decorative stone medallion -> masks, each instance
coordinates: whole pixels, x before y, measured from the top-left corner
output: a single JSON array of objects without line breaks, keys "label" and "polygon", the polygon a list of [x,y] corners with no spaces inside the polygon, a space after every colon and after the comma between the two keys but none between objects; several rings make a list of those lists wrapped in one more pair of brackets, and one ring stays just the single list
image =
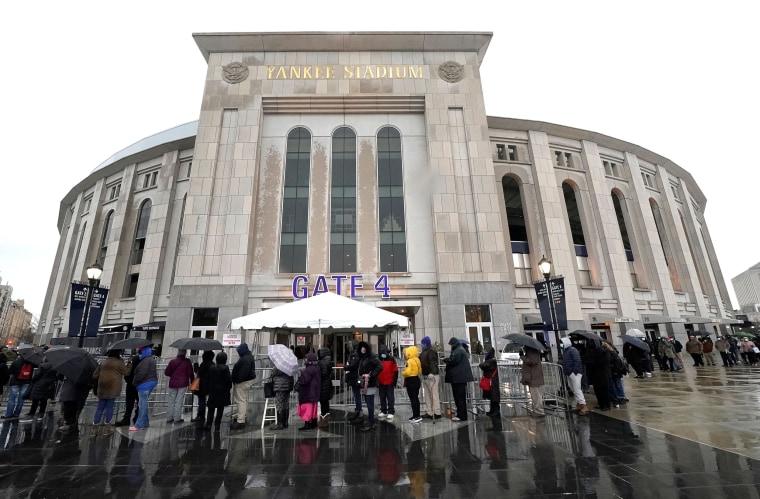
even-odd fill
[{"label": "decorative stone medallion", "polygon": [[439,66],[438,71],[439,76],[445,81],[452,83],[458,82],[462,80],[464,76],[464,66],[454,61],[446,61]]},{"label": "decorative stone medallion", "polygon": [[247,79],[249,72],[248,67],[239,62],[233,62],[223,67],[223,79],[228,83],[233,84],[237,84],[242,82]]}]

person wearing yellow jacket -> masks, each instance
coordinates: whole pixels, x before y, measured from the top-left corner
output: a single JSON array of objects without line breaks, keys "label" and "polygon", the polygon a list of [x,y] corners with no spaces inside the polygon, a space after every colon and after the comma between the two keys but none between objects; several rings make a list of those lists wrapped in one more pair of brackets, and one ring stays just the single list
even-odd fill
[{"label": "person wearing yellow jacket", "polygon": [[419,391],[421,386],[420,375],[422,370],[421,363],[418,356],[420,350],[415,346],[411,346],[406,348],[404,352],[407,362],[406,368],[401,372],[404,379],[404,383],[409,397],[412,409],[412,415],[409,419],[410,423],[418,424],[422,422],[420,415],[420,410]]}]

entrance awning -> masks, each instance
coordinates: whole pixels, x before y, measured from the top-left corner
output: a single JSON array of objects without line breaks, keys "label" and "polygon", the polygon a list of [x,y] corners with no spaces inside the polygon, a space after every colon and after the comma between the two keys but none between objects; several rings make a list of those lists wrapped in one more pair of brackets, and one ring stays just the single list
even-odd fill
[{"label": "entrance awning", "polygon": [[124,333],[129,332],[132,328],[132,323],[117,323],[115,324],[105,325],[100,327],[98,330],[98,333]]},{"label": "entrance awning", "polygon": [[641,317],[643,323],[646,324],[672,323],[682,323],[687,322],[681,317],[672,317],[660,315],[652,314],[642,314]]},{"label": "entrance awning", "polygon": [[151,322],[133,327],[132,330],[138,332],[136,331],[156,332],[156,331],[160,332],[164,332],[166,321],[154,321],[156,322]]}]

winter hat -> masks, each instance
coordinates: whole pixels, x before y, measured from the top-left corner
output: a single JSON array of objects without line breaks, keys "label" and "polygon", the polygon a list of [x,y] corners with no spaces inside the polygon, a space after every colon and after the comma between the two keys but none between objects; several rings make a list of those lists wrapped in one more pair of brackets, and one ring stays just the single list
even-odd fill
[{"label": "winter hat", "polygon": [[178,349],[178,355],[186,355],[187,351],[186,349]]},{"label": "winter hat", "polygon": [[227,354],[224,352],[219,352],[216,356],[216,363],[219,364],[223,365],[227,363]]},{"label": "winter hat", "polygon": [[312,352],[311,352],[306,355],[306,361],[311,362],[317,362],[318,360],[317,354]]},{"label": "winter hat", "polygon": [[449,345],[452,346],[458,345],[460,342],[456,337],[452,337],[448,342]]},{"label": "winter hat", "polygon": [[424,347],[429,347],[431,344],[431,340],[429,336],[426,336],[422,338],[421,343]]},{"label": "winter hat", "polygon": [[571,340],[569,338],[565,337],[560,339],[564,349],[568,348],[572,346]]},{"label": "winter hat", "polygon": [[247,344],[248,343],[241,343],[236,349],[239,356],[243,356],[251,352],[250,351],[250,350]]}]

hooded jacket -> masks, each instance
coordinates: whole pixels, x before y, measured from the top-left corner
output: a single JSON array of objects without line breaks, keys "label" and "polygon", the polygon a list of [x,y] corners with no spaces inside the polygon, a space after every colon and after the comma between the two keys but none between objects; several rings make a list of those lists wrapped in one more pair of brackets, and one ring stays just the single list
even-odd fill
[{"label": "hooded jacket", "polygon": [[[525,347],[524,349],[525,353],[522,357],[522,374],[521,383],[529,387],[540,387],[544,385],[544,379],[541,362],[541,355],[539,351],[533,348]],[[609,366],[609,357],[606,362]]]},{"label": "hooded jacket", "polygon": [[98,388],[97,389],[97,396],[102,399],[115,399],[121,394],[123,377],[129,370],[122,360],[117,356],[109,356],[99,364],[93,377],[97,379]]},{"label": "hooded jacket", "polygon": [[57,381],[57,373],[49,362],[43,362],[32,378],[32,386],[30,389],[30,398],[33,400],[40,400],[53,398],[55,391],[55,385]]},{"label": "hooded jacket", "polygon": [[[363,341],[358,343],[357,352],[359,356],[357,374],[358,374],[357,383],[361,384],[363,375],[368,374],[369,378],[368,387],[377,387],[378,385],[377,378],[382,370],[382,366],[377,356],[372,353],[370,345],[366,342]],[[364,349],[365,353],[362,353],[362,349]]]},{"label": "hooded jacket", "polygon": [[402,372],[402,376],[405,378],[421,375],[422,370],[420,361],[418,357],[418,350],[416,346],[408,346],[404,351],[405,356],[407,360],[407,364],[406,368]]},{"label": "hooded jacket", "polygon": [[194,393],[200,397],[207,396],[209,388],[209,370],[215,365],[213,359],[214,359],[214,355],[213,351],[205,351],[202,356],[202,361],[197,370],[197,377],[200,378],[199,385],[199,389]]},{"label": "hooded jacket", "polygon": [[188,387],[194,378],[193,366],[189,359],[188,360],[184,354],[178,354],[175,358],[170,361],[165,370],[165,375],[170,377],[169,378],[168,388],[178,389]]},{"label": "hooded jacket", "polygon": [[438,354],[434,348],[423,341],[422,350],[419,356],[423,376],[426,376],[430,374],[437,375],[439,374],[439,365],[438,367],[439,358]]},{"label": "hooded jacket", "polygon": [[358,372],[359,358],[358,351],[359,343],[355,344],[350,353],[344,367],[346,384],[349,385],[356,385],[358,378]]},{"label": "hooded jacket", "polygon": [[378,376],[378,384],[384,386],[390,386],[388,385],[396,386],[398,379],[399,370],[395,359],[391,356],[387,346],[381,345],[379,349],[380,351],[380,361],[382,366],[382,370]]},{"label": "hooded jacket", "polygon": [[566,376],[569,376],[573,374],[583,374],[583,364],[580,353],[571,343],[569,338],[561,338],[564,346],[563,355],[563,371]]},{"label": "hooded jacket", "polygon": [[227,362],[227,355],[223,352],[219,352],[216,357],[216,364],[212,364],[209,369],[207,377],[208,398],[207,405],[211,407],[219,408],[231,405],[231,397],[230,393],[232,386],[231,376]]},{"label": "hooded jacket", "polygon": [[157,377],[156,360],[152,355],[152,351],[148,346],[140,350],[140,363],[134,368],[134,372],[132,384],[136,387],[138,391],[144,391],[153,389],[157,385],[158,375]]},{"label": "hooded jacket", "polygon": [[231,377],[233,383],[237,384],[252,380],[256,378],[255,367],[255,362],[247,343],[243,343],[236,348],[239,358],[233,367]]},{"label": "hooded jacket", "polygon": [[297,383],[298,389],[298,400],[300,404],[318,402],[320,397],[321,387],[321,376],[319,368],[317,364],[318,360],[316,354],[308,353],[306,357],[305,367],[299,376]]},{"label": "hooded jacket", "polygon": [[500,385],[498,368],[498,364],[496,358],[496,353],[494,347],[487,347],[484,352],[485,359],[479,366],[483,373],[483,376],[490,378],[491,385],[492,389],[487,391],[483,390],[483,397],[493,402],[498,403],[500,400]]},{"label": "hooded jacket", "polygon": [[446,367],[445,382],[450,383],[464,383],[474,381],[472,370],[469,363],[469,357],[465,351],[463,346],[457,338],[453,337],[449,340],[449,344],[452,348],[450,356],[444,360]]},{"label": "hooded jacket", "polygon": [[331,358],[331,352],[329,348],[320,348],[317,353],[318,357],[318,366],[320,370],[321,382],[320,400],[331,400],[333,393],[332,381],[333,375],[333,367],[334,365]]}]

